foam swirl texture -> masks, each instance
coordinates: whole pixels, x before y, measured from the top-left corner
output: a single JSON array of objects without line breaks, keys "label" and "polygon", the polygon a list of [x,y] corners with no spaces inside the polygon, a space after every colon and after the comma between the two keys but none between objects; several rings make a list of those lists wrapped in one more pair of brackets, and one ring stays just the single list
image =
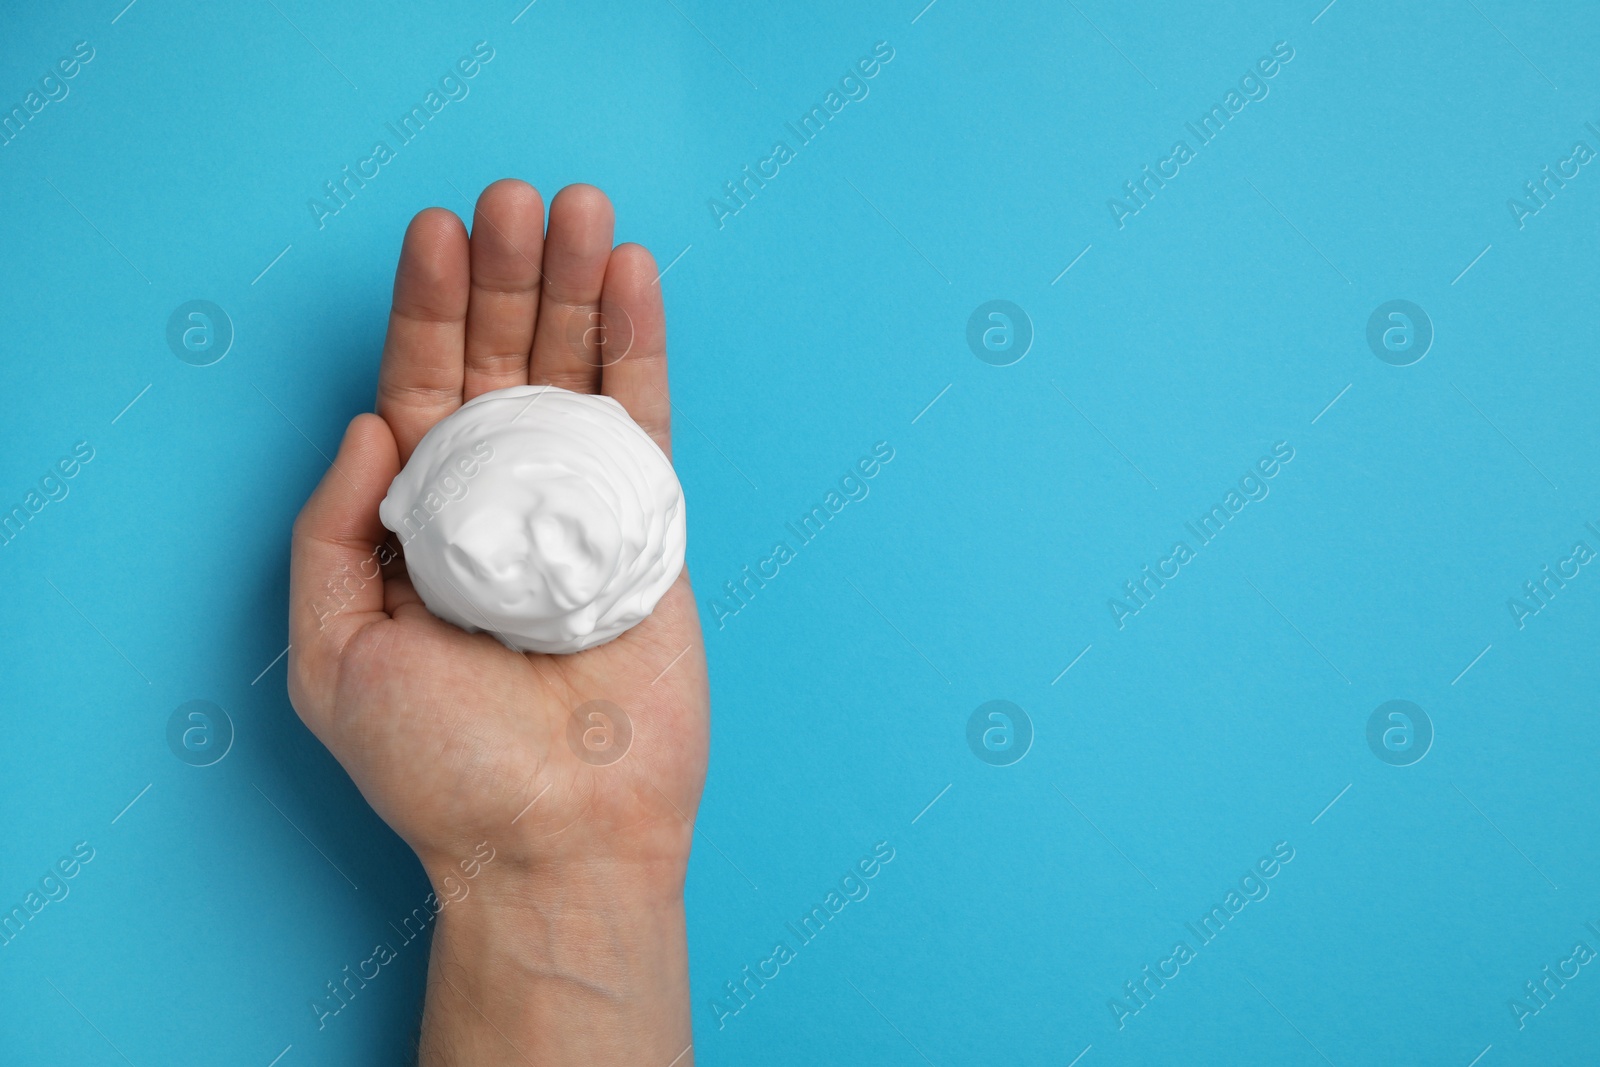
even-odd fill
[{"label": "foam swirl texture", "polygon": [[572,654],[609,641],[647,618],[683,568],[686,542],[685,507],[681,486],[667,457],[614,399],[547,386],[517,386],[479,395],[430,429],[390,487],[378,513],[384,525],[399,536],[412,582],[431,613],[467,630],[490,632],[514,650]]}]

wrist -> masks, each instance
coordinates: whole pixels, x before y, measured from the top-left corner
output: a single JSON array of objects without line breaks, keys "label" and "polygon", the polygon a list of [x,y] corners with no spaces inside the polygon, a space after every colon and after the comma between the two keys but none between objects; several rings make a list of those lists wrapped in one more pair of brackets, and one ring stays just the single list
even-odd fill
[{"label": "wrist", "polygon": [[[612,1063],[670,1062],[689,1045],[687,953],[681,876],[603,862],[532,870],[496,859],[484,864],[475,879],[462,880],[459,866],[434,879],[441,903],[432,951],[423,1042],[446,1042],[459,1051],[474,1023],[490,1022],[479,1057],[464,1062],[498,1063],[508,1047],[536,1062],[584,1062],[594,1067]],[[458,880],[454,897],[440,892],[452,877]],[[692,1055],[683,1057],[678,1067],[692,1063]]]},{"label": "wrist", "polygon": [[611,856],[535,860],[485,841],[461,857],[425,856],[421,860],[440,906],[458,917],[504,925],[520,925],[552,913],[602,913],[610,911],[658,911],[668,904],[681,905],[688,856],[672,853],[624,858]]},{"label": "wrist", "polygon": [[683,937],[682,871],[675,869],[650,869],[608,861],[533,868],[495,858],[469,880],[453,867],[437,875],[430,872],[440,904],[439,929],[454,942],[475,944],[505,964],[548,977],[568,976],[587,982],[611,976],[619,985],[627,982],[630,962],[665,940]]},{"label": "wrist", "polygon": [[686,956],[684,910],[681,896],[621,890],[608,881],[594,884],[569,879],[557,886],[497,898],[484,891],[440,910],[434,952],[471,961],[471,970],[514,988],[544,987],[545,995],[569,993],[621,1003],[645,998],[653,993],[662,963]]},{"label": "wrist", "polygon": [[451,902],[478,893],[504,908],[539,907],[552,898],[576,901],[581,894],[597,904],[609,898],[638,902],[681,898],[693,837],[693,824],[681,819],[664,819],[652,824],[630,826],[626,831],[613,827],[585,835],[558,833],[535,836],[508,832],[488,834],[482,841],[472,835],[428,844],[412,843],[440,901]]}]

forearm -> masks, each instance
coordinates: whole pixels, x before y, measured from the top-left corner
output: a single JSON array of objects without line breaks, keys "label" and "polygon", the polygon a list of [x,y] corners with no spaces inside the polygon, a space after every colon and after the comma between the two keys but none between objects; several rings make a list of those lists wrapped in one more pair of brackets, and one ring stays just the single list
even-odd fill
[{"label": "forearm", "polygon": [[539,1067],[637,1065],[688,1067],[692,1064],[686,941],[680,879],[645,877],[636,872],[589,868],[557,875],[488,870],[467,897],[442,909],[433,941],[420,1046],[420,1067],[492,1067],[533,1064]]}]

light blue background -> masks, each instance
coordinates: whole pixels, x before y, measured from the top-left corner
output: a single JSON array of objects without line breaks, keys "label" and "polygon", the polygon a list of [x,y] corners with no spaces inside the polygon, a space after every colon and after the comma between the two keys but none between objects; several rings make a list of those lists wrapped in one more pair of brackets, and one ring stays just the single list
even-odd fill
[{"label": "light blue background", "polygon": [[[880,440],[897,452],[870,488],[722,630],[704,613],[714,696],[714,752],[688,888],[697,1055],[703,1064],[1444,1064],[1591,1064],[1600,1035],[1600,973],[1582,972],[1520,1031],[1507,1002],[1600,924],[1600,832],[1593,812],[1600,579],[1586,569],[1519,630],[1506,603],[1600,521],[1594,358],[1598,173],[1587,166],[1520,230],[1505,203],[1600,122],[1600,16],[1579,1],[1303,2],[719,5],[705,0],[355,5],[111,1],[8,14],[0,43],[0,102],[9,110],[80,39],[96,56],[0,155],[1,499],[7,509],[81,439],[96,457],[0,554],[4,710],[0,911],[19,905],[51,864],[87,840],[97,855],[0,955],[0,1059],[9,1064],[399,1064],[413,1048],[426,953],[414,945],[320,1032],[308,1003],[427,894],[421,870],[292,713],[283,678],[289,526],[351,416],[370,407],[394,260],[405,220],[430,203],[460,211],[493,178],[601,185],[618,205],[618,239],[645,242],[666,265],[678,465],[690,503],[690,561],[704,604]],[[880,840],[897,850],[870,889],[721,1029],[712,1000]],[[707,204],[881,40],[896,53],[869,89],[721,229]],[[481,39],[496,58],[322,230],[306,204]],[[1296,859],[1122,1031],[1107,1005],[1280,840]],[[1122,630],[1106,604],[1280,440],[1295,459]],[[1120,231],[1106,204],[1280,40],[1295,58]],[[167,750],[167,716],[192,698],[225,706],[238,734],[221,763],[194,769]],[[190,298],[225,307],[238,335],[225,360],[196,369],[166,348],[167,315]],[[1419,703],[1438,733],[1425,760],[1391,768],[1366,746],[1367,716],[1390,698]],[[1392,368],[1366,347],[1368,314],[1396,297],[1425,307],[1437,333],[1425,360]],[[1025,760],[997,769],[966,748],[967,716],[991,698],[1022,705],[1037,734]],[[996,369],[967,349],[967,316],[991,298],[1025,307],[1036,333],[1026,359]]]}]

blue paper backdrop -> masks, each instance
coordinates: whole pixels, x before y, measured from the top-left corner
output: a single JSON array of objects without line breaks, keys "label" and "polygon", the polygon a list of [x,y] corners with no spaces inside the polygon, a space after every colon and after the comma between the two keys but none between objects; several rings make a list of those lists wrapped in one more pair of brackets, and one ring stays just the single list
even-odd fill
[{"label": "blue paper backdrop", "polygon": [[[353,414],[370,407],[394,260],[405,220],[430,203],[463,212],[491,179],[597,183],[618,204],[619,238],[645,242],[666,267],[678,448],[714,690],[713,758],[688,889],[697,1056],[703,1064],[1583,1064],[1600,1038],[1600,869],[1593,795],[1600,616],[1595,344],[1600,16],[1580,2],[1044,3],[401,3],[376,6],[111,0],[9,13],[1,40],[1,506],[13,515],[0,556],[4,705],[0,911],[22,908],[0,947],[0,1059],[9,1064],[396,1064],[412,1050],[427,950],[416,943],[322,1028],[310,1004],[426,896],[421,870],[292,713],[284,676],[288,526]],[[787,530],[882,441],[894,456],[810,545]],[[876,846],[894,857],[808,944],[789,930]],[[190,700],[225,710],[232,746],[208,767],[167,730]],[[742,604],[723,588],[781,540],[795,557]],[[794,955],[764,986],[728,993],[782,941]],[[388,128],[434,91],[440,105],[408,144]],[[441,81],[480,42],[493,56],[469,79]]]}]

